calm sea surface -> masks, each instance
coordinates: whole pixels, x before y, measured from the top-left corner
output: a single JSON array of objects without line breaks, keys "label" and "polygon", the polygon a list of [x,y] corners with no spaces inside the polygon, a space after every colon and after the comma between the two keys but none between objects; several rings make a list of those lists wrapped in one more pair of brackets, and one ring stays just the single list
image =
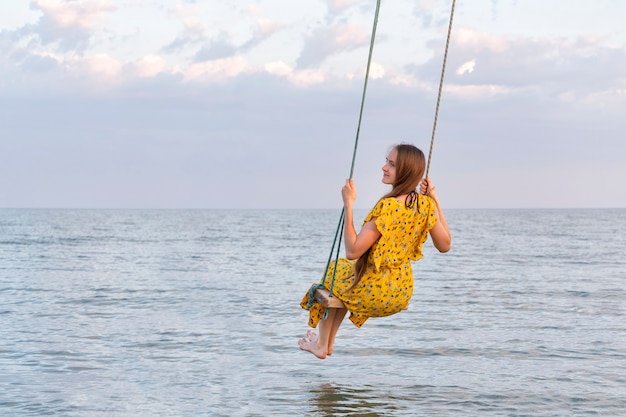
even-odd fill
[{"label": "calm sea surface", "polygon": [[297,306],[306,289],[322,277],[339,217],[339,211],[0,210],[0,416],[16,416],[468,416],[626,416],[626,210],[449,210],[447,214],[453,235],[453,250],[439,255],[427,241],[424,259],[414,265],[416,288],[409,310],[388,318],[372,319],[358,330],[347,320],[339,333],[334,354],[323,362],[297,348],[297,340],[306,330],[307,313]]}]

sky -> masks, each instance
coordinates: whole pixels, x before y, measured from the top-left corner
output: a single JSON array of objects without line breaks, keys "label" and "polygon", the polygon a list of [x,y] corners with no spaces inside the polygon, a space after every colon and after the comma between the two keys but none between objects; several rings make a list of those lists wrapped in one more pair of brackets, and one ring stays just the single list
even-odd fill
[{"label": "sky", "polygon": [[[13,0],[0,2],[0,207],[91,208],[341,209],[341,186],[350,175],[376,0]],[[457,0],[429,173],[445,208],[626,208],[626,30],[622,27],[626,7],[623,0]],[[381,183],[383,163],[391,145],[410,142],[429,153],[452,0],[384,0],[381,6],[355,161],[356,208],[370,208],[388,189]]]}]

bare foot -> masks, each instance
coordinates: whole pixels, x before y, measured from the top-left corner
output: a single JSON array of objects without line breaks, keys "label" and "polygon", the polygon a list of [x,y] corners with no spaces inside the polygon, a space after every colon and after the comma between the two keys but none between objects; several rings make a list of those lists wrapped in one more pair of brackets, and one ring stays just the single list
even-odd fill
[{"label": "bare foot", "polygon": [[306,338],[302,338],[297,342],[301,350],[307,351],[313,354],[320,359],[326,359],[327,353],[325,350],[318,347],[316,342],[311,341]]},{"label": "bare foot", "polygon": [[[319,338],[318,334],[311,330],[308,330],[306,334],[306,338],[311,341],[311,342],[316,343],[318,342]],[[328,347],[327,355],[330,356],[332,355],[333,351],[332,347],[330,347],[329,349]]]}]

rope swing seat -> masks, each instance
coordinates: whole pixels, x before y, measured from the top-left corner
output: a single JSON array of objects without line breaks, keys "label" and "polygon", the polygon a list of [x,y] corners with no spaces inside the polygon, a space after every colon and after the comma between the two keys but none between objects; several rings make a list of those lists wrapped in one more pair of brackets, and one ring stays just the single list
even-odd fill
[{"label": "rope swing seat", "polygon": [[315,289],[314,294],[316,301],[320,303],[323,307],[328,308],[345,308],[343,302],[336,297],[333,297],[329,290],[323,287],[318,287],[319,284],[314,284]]},{"label": "rope swing seat", "polygon": [[[310,308],[316,301],[325,308],[323,319],[327,317],[328,309],[333,308],[339,309],[346,308],[342,301],[333,295],[333,287],[337,268],[335,267],[332,273],[330,288],[325,288],[324,283],[325,274],[319,283],[313,284],[310,288],[308,298],[308,308]],[[367,65],[360,109],[349,179],[352,179],[353,176],[361,124],[371,64],[380,8],[381,0],[377,0],[369,50]],[[447,36],[435,112],[429,152],[425,173],[425,177],[428,177],[432,154],[443,85],[451,32],[456,0],[452,0]],[[342,210],[326,267],[327,272],[334,254],[335,266],[340,256],[341,237],[343,233],[345,210]]]}]

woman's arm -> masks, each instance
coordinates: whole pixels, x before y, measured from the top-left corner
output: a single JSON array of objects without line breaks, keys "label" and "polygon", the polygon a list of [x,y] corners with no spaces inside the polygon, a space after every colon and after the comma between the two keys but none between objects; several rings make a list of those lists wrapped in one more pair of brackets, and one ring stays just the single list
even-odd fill
[{"label": "woman's arm", "polygon": [[354,226],[353,215],[353,204],[356,198],[356,192],[353,180],[349,178],[342,189],[342,196],[344,203],[344,237],[346,257],[351,260],[359,258],[363,254],[379,239],[381,235],[376,226],[375,222],[375,218],[364,224],[358,235]]},{"label": "woman's arm", "polygon": [[440,252],[444,253],[449,251],[451,247],[451,234],[442,209],[435,191],[435,188],[432,184],[429,176],[420,183],[420,192],[430,197],[435,201],[435,213],[437,217],[437,221],[430,231],[430,234],[434,245]]}]

